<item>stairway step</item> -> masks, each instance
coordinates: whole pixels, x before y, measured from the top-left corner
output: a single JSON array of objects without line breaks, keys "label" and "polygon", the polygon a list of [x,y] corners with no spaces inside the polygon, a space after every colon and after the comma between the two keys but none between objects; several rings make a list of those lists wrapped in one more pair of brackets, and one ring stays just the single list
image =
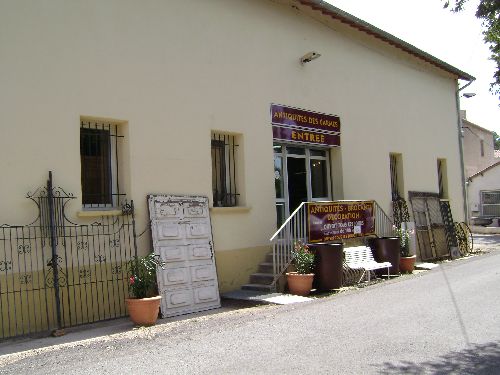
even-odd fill
[{"label": "stairway step", "polygon": [[272,287],[271,285],[255,284],[246,284],[242,286],[241,289],[246,290],[260,291],[264,292],[268,292],[272,291]]},{"label": "stairway step", "polygon": [[271,252],[267,254],[266,255],[265,262],[272,263],[273,261],[273,253]]},{"label": "stairway step", "polygon": [[250,283],[253,284],[262,284],[267,285],[271,284],[274,279],[274,275],[271,273],[255,273],[250,275]]},{"label": "stairway step", "polygon": [[259,264],[259,273],[273,273],[273,263],[271,262],[264,262]]}]

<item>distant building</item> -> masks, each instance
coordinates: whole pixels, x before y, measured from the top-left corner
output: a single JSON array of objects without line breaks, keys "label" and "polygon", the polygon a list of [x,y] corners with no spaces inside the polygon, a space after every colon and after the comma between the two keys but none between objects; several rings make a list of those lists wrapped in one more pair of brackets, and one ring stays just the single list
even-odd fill
[{"label": "distant building", "polygon": [[500,217],[500,161],[497,162],[482,170],[468,178],[468,190],[470,213],[472,218],[472,223],[479,223],[479,221],[473,218],[487,218],[491,219]]},{"label": "distant building", "polygon": [[466,178],[468,178],[482,170],[490,166],[496,162],[495,157],[494,143],[493,136],[493,132],[469,121],[466,117],[466,111],[462,109],[461,113],[463,134],[463,142],[464,164]]},{"label": "distant building", "polygon": [[466,111],[461,111],[463,135],[464,167],[467,184],[469,215],[472,224],[479,223],[478,218],[489,218],[500,217],[500,161],[496,158],[500,157],[498,150],[494,150],[494,139],[493,132],[477,125],[471,122],[466,119]]}]

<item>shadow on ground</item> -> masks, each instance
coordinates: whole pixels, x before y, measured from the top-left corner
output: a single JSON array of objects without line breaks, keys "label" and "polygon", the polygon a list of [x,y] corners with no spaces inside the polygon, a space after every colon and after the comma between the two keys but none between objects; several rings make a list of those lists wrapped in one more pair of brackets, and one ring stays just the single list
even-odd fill
[{"label": "shadow on ground", "polygon": [[485,246],[492,245],[500,245],[500,235],[491,235],[477,234],[473,234],[473,237],[474,245],[481,245]]},{"label": "shadow on ground", "polygon": [[380,365],[376,365],[380,374],[396,374],[419,375],[429,374],[438,375],[458,374],[479,375],[495,375],[500,373],[500,346],[499,342],[489,342],[491,343],[473,345],[469,348],[463,351],[453,352],[440,356],[436,360],[419,363],[409,361],[405,361],[397,363],[386,362]]},{"label": "shadow on ground", "polygon": [[[133,323],[126,317],[112,320],[97,322],[69,328],[65,329],[66,335],[58,337],[51,337],[48,331],[27,336],[0,339],[0,357],[30,350],[41,349],[58,345],[75,343],[80,341],[98,338],[140,329],[139,327],[134,327]],[[210,315],[215,315],[235,310],[254,308],[262,305],[258,302],[221,299],[221,308],[189,314],[179,316],[171,318],[159,319],[156,326],[167,325],[173,322],[188,320]]]}]

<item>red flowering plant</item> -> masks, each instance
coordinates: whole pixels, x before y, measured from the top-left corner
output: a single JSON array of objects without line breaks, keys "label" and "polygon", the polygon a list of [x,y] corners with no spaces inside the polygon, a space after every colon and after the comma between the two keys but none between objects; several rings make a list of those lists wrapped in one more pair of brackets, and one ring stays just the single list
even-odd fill
[{"label": "red flowering plant", "polygon": [[294,243],[294,247],[292,251],[293,261],[294,266],[295,264],[296,272],[299,274],[308,274],[312,273],[314,266],[315,258],[315,254],[311,252],[307,244],[305,244],[301,241],[297,241]]},{"label": "red flowering plant", "polygon": [[153,253],[151,253],[144,257],[135,256],[128,262],[129,274],[129,290],[133,298],[141,299],[156,296],[158,292],[156,274],[157,268],[164,268],[165,262],[161,261],[159,256]]}]

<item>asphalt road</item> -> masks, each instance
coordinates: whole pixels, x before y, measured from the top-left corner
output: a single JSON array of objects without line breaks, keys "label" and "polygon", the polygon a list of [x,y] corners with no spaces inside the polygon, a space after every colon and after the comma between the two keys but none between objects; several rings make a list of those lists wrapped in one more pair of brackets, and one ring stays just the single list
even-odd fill
[{"label": "asphalt road", "polygon": [[500,374],[500,238],[486,236],[484,244],[491,251],[482,255],[444,263],[432,271],[400,278],[361,289],[305,303],[283,306],[266,306],[189,319],[69,344],[44,348],[0,357],[0,374],[269,374]]}]

